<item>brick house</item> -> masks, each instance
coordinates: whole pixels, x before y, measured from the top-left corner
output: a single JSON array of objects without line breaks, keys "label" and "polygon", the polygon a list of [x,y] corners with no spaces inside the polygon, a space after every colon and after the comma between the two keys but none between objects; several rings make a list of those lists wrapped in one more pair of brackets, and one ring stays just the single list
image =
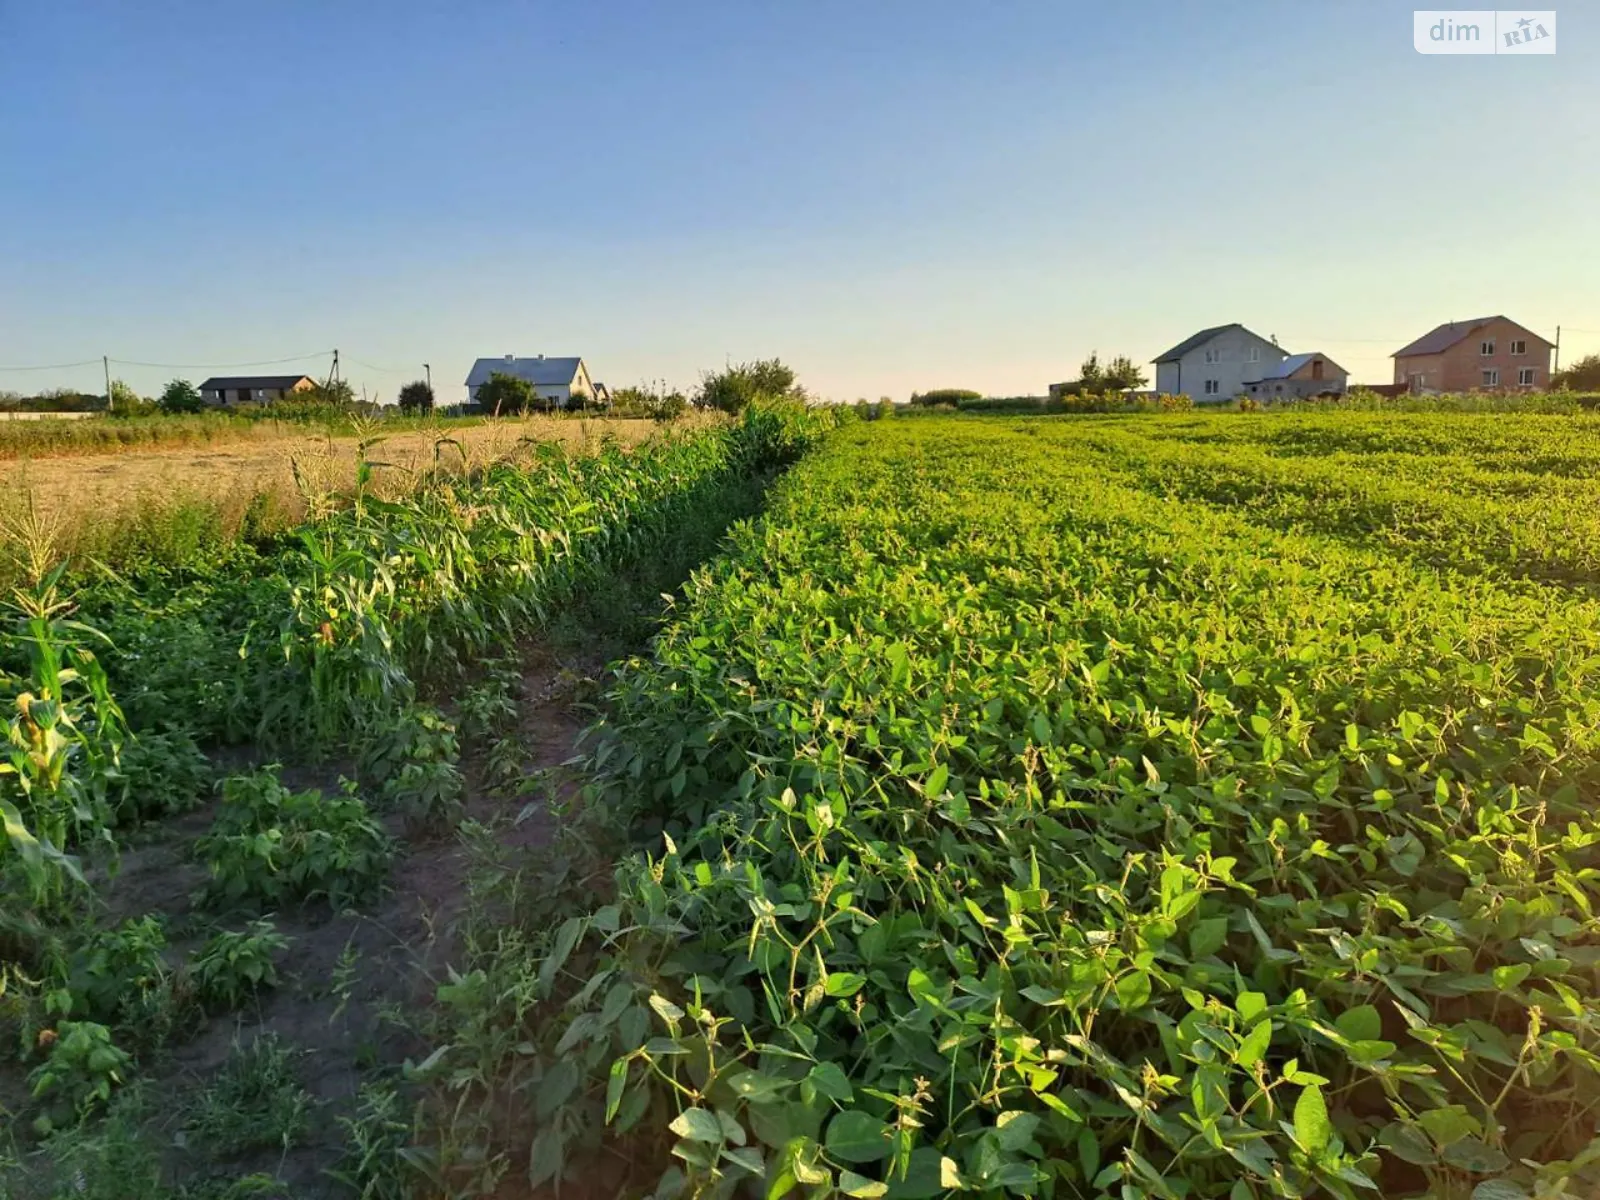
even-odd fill
[{"label": "brick house", "polygon": [[1456,392],[1509,389],[1542,390],[1549,388],[1552,343],[1501,315],[1443,324],[1394,353],[1394,381],[1414,392]]}]

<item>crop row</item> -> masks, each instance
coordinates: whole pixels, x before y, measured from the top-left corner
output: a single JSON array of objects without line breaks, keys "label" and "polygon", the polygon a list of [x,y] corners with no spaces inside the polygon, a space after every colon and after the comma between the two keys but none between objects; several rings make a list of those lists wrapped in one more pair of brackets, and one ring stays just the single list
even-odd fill
[{"label": "crop row", "polygon": [[1078,425],[927,420],[845,428],[780,483],[775,505],[694,588],[681,618],[620,675],[590,763],[611,812],[664,830],[657,852],[625,863],[605,904],[570,917],[543,945],[544,1118],[530,1166],[535,1183],[557,1173],[600,1124],[668,1136],[675,1161],[662,1186],[725,1196],[758,1178],[768,1190],[916,1198],[954,1190],[1121,1197],[1591,1194],[1600,1184],[1600,1006],[1595,987],[1600,821],[1587,801],[1600,779],[1600,605],[1573,593],[1505,585],[1489,574],[1442,574],[1349,528],[1336,539],[1260,523],[1254,510],[1166,498],[1138,474],[1111,472]]}]

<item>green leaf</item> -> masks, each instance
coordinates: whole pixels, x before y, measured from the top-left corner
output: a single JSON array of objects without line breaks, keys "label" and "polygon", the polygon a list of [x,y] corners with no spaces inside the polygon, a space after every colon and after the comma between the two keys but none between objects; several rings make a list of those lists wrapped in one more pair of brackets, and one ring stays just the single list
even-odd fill
[{"label": "green leaf", "polygon": [[1126,1012],[1135,1011],[1143,1007],[1149,1002],[1151,994],[1151,980],[1149,975],[1142,971],[1134,971],[1118,980],[1115,986],[1115,990],[1119,1008]]},{"label": "green leaf", "polygon": [[1451,1165],[1476,1174],[1484,1174],[1501,1171],[1511,1164],[1506,1154],[1497,1148],[1488,1145],[1476,1137],[1469,1136],[1453,1142],[1442,1151],[1442,1159]]},{"label": "green leaf", "polygon": [[714,1113],[703,1108],[693,1107],[682,1111],[669,1125],[671,1132],[686,1140],[713,1145],[720,1145],[724,1139],[722,1124]]},{"label": "green leaf", "polygon": [[1227,917],[1210,917],[1196,922],[1189,934],[1188,940],[1189,954],[1192,959],[1201,959],[1211,956],[1221,949],[1226,943],[1229,932],[1229,922]]},{"label": "green leaf", "polygon": [[1320,1086],[1312,1085],[1303,1089],[1295,1104],[1293,1119],[1296,1140],[1307,1153],[1317,1157],[1331,1141],[1332,1129]]},{"label": "green leaf", "polygon": [[1269,1049],[1273,1030],[1273,1023],[1269,1020],[1262,1020],[1254,1026],[1242,1041],[1234,1056],[1235,1062],[1242,1066],[1249,1067],[1261,1061]]},{"label": "green leaf", "polygon": [[838,1183],[838,1188],[847,1195],[865,1200],[874,1200],[887,1194],[888,1184],[859,1175],[849,1170],[841,1170]]},{"label": "green leaf", "polygon": [[864,975],[848,972],[829,973],[825,986],[826,994],[831,997],[842,998],[853,996],[866,982]]},{"label": "green leaf", "polygon": [[853,1092],[849,1079],[838,1065],[832,1062],[823,1062],[815,1065],[807,1076],[819,1094],[829,1099],[847,1104],[853,1100]]},{"label": "green leaf", "polygon": [[610,1124],[616,1115],[625,1091],[629,1066],[627,1058],[619,1058],[612,1063],[609,1073],[606,1096],[605,1123]]},{"label": "green leaf", "polygon": [[1380,1039],[1382,1035],[1382,1018],[1377,1008],[1371,1005],[1361,1005],[1342,1012],[1334,1019],[1334,1025],[1343,1036],[1353,1042],[1370,1041]]},{"label": "green leaf", "polygon": [[939,764],[930,772],[923,786],[924,794],[927,798],[937,800],[945,791],[948,783],[949,775],[948,768],[943,764]]},{"label": "green leaf", "polygon": [[836,1159],[852,1163],[872,1162],[888,1157],[892,1149],[888,1127],[883,1121],[857,1110],[847,1110],[837,1114],[828,1125],[824,1143],[827,1152]]},{"label": "green leaf", "polygon": [[1474,1189],[1471,1195],[1471,1200],[1530,1200],[1529,1193],[1517,1184],[1507,1180],[1492,1180],[1479,1183]]}]

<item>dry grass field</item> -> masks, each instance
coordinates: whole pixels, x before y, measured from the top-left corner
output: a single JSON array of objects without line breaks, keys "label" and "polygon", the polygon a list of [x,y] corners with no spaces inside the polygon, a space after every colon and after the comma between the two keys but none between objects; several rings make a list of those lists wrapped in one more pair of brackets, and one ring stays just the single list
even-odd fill
[{"label": "dry grass field", "polygon": [[[284,427],[281,432],[207,444],[0,462],[0,559],[17,560],[24,543],[47,538],[55,555],[90,556],[114,563],[150,556],[171,559],[189,543],[284,529],[304,518],[310,504],[348,492],[354,481],[360,437],[311,433]],[[649,420],[532,416],[430,430],[409,429],[386,435],[376,428],[366,456],[378,464],[375,489],[390,495],[405,490],[416,473],[437,463],[449,469],[465,469],[530,452],[534,444],[556,442],[577,450],[597,448],[610,438],[634,446],[661,430]]]}]

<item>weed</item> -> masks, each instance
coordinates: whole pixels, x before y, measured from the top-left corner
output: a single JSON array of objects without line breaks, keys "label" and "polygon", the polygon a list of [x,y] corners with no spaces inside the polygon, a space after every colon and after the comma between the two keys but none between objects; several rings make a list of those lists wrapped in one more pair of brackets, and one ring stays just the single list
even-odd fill
[{"label": "weed", "polygon": [[220,1160],[257,1148],[289,1148],[296,1144],[308,1128],[313,1099],[296,1078],[293,1063],[297,1053],[285,1047],[275,1033],[260,1033],[245,1045],[236,1041],[229,1056],[200,1093],[184,1126],[189,1144],[208,1157]]},{"label": "weed", "polygon": [[355,1115],[338,1119],[347,1136],[344,1152],[330,1176],[351,1189],[360,1200],[405,1200],[412,1195],[413,1173],[408,1157],[412,1128],[400,1093],[391,1084],[365,1083],[359,1089]]}]

